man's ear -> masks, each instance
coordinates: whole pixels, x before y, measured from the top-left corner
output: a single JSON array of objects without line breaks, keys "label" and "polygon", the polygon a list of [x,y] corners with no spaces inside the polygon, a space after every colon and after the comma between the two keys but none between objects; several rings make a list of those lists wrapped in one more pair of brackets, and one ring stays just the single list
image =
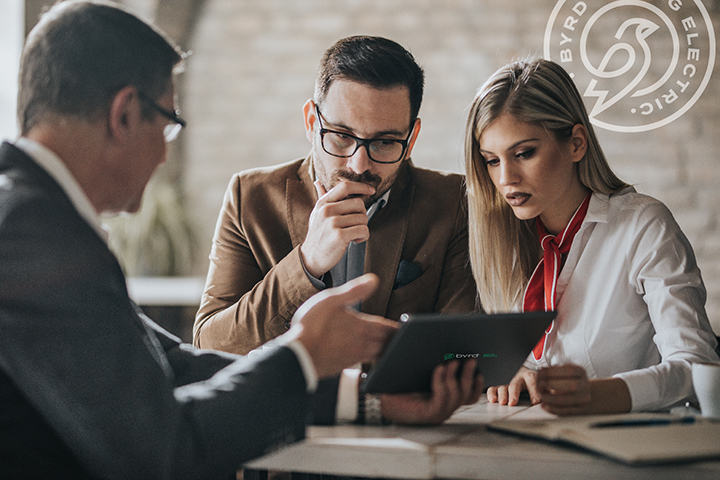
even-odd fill
[{"label": "man's ear", "polygon": [[111,137],[118,139],[122,139],[126,137],[133,126],[133,122],[139,117],[139,99],[137,89],[133,86],[126,86],[117,92],[111,100],[108,116],[108,132]]},{"label": "man's ear", "polygon": [[572,150],[572,162],[578,162],[584,158],[587,150],[587,131],[585,127],[581,124],[577,124],[573,127],[571,140]]},{"label": "man's ear", "polygon": [[306,137],[309,142],[313,142],[314,129],[314,125],[317,118],[316,115],[315,103],[311,98],[304,104],[303,109],[304,122],[306,133]]},{"label": "man's ear", "polygon": [[404,157],[405,159],[410,158],[411,154],[413,148],[421,128],[421,122],[420,118],[417,118],[414,123],[414,129],[412,134],[408,142],[408,145]]}]

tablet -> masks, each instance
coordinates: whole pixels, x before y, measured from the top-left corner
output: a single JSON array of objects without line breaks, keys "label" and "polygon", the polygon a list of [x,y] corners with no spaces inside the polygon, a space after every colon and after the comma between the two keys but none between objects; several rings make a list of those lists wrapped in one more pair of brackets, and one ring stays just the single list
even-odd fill
[{"label": "tablet", "polygon": [[477,359],[479,372],[484,376],[484,386],[503,385],[509,382],[537,343],[555,316],[555,312],[525,312],[521,313],[493,314],[470,313],[464,314],[404,314],[401,318],[402,325],[391,340],[377,362],[370,370],[361,387],[365,393],[384,393],[429,392],[432,372],[437,365],[456,359],[460,360]]}]

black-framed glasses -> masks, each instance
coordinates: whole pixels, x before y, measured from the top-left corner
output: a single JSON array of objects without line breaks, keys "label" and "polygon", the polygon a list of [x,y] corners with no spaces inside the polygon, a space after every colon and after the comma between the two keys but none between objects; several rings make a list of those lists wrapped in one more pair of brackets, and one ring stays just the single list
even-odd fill
[{"label": "black-framed glasses", "polygon": [[159,113],[172,122],[165,127],[163,133],[166,142],[171,142],[177,137],[182,128],[186,127],[186,121],[179,116],[180,111],[171,111],[161,106],[147,95],[141,92],[138,92],[140,98]]},{"label": "black-framed glasses", "polygon": [[401,160],[406,152],[409,140],[414,130],[414,124],[406,139],[363,139],[352,135],[348,133],[340,132],[324,128],[322,124],[321,114],[317,105],[315,105],[316,112],[319,123],[321,143],[324,151],[330,155],[341,158],[347,158],[353,156],[360,147],[364,146],[369,158],[376,163],[387,164],[395,163]]}]

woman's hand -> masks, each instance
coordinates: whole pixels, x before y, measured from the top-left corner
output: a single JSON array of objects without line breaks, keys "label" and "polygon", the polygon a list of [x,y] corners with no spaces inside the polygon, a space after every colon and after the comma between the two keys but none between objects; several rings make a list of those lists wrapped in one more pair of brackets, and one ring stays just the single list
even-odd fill
[{"label": "woman's hand", "polygon": [[537,387],[540,393],[543,409],[551,413],[562,415],[567,415],[589,413],[588,409],[592,401],[591,386],[584,369],[576,365],[565,365],[543,368],[537,372]]},{"label": "woman's hand", "polygon": [[537,387],[540,393],[543,409],[553,414],[562,415],[596,414],[629,412],[631,408],[631,397],[625,382],[618,378],[588,380],[585,370],[581,367],[576,365],[565,365],[543,368],[537,372]]},{"label": "woman's hand", "polygon": [[492,386],[487,389],[486,395],[489,402],[512,406],[517,405],[521,392],[527,390],[530,396],[531,402],[534,405],[540,402],[540,396],[537,387],[537,377],[538,373],[525,367],[521,367],[508,385],[496,386]]},{"label": "woman's hand", "polygon": [[589,380],[584,369],[579,366],[571,364],[544,368],[536,372],[522,366],[508,385],[489,387],[486,393],[489,402],[512,406],[517,405],[521,391],[527,390],[533,405],[541,403],[543,409],[553,414],[562,415],[621,413],[631,411],[632,402],[629,391],[624,381],[618,378],[597,379]]}]

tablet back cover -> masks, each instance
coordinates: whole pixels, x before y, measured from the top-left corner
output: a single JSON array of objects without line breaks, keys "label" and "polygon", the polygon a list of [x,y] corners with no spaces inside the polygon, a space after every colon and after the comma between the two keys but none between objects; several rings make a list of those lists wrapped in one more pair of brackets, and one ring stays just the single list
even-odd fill
[{"label": "tablet back cover", "polygon": [[527,312],[525,313],[491,314],[472,313],[451,315],[447,314],[410,314],[392,339],[378,361],[370,371],[362,387],[365,393],[394,393],[430,391],[431,374],[436,365],[456,359],[461,360],[476,359],[486,386],[507,384],[511,380],[554,317],[555,312]]}]

